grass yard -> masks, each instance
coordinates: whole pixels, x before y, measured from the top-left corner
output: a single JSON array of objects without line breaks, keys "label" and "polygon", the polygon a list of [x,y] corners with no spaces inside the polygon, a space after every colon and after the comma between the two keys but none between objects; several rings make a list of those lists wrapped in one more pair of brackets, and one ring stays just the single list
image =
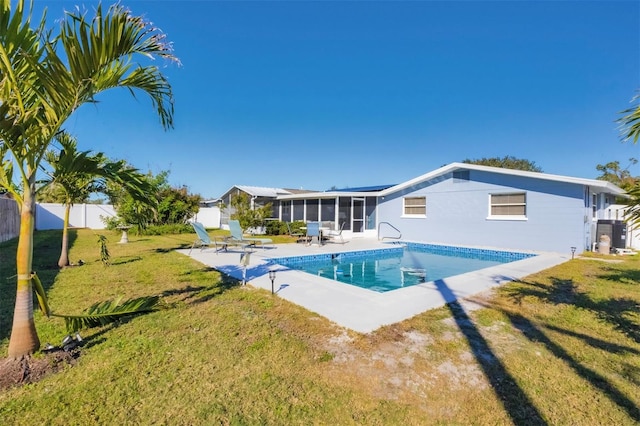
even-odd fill
[{"label": "grass yard", "polygon": [[[35,383],[0,392],[0,424],[224,424],[254,425],[311,424],[423,425],[428,424],[605,424],[628,425],[640,423],[640,259],[636,256],[577,259],[500,288],[496,293],[477,296],[474,310],[462,308],[471,305],[454,303],[366,335],[344,330],[315,314],[264,291],[244,286],[172,250],[190,246],[195,235],[130,236],[130,244],[118,245],[119,234],[108,232],[111,267],[100,263],[97,234],[89,230],[71,230],[70,257],[75,264],[81,258],[86,264],[60,271],[55,267],[59,253],[60,231],[37,231],[34,266],[46,287],[53,312],[75,314],[95,303],[109,298],[160,295],[167,308],[111,326],[82,331],[85,342],[76,364]],[[0,349],[6,356],[15,294],[15,241],[0,244]],[[35,319],[41,341],[58,345],[66,333],[62,318],[45,319],[38,311]]]}]

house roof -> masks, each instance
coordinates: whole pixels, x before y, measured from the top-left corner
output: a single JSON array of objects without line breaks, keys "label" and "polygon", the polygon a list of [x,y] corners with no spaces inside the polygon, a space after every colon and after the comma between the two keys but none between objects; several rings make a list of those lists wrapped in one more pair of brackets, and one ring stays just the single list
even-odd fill
[{"label": "house roof", "polygon": [[578,184],[613,194],[621,195],[626,193],[624,190],[609,182],[600,180],[592,179],[579,178],[567,176],[543,173],[518,170],[456,162],[452,163],[408,181],[387,189],[380,192],[379,195],[384,196],[412,186],[418,183],[458,170],[473,170],[517,176],[553,181]]},{"label": "house roof", "polygon": [[[420,183],[457,170],[473,170],[539,179],[560,182],[570,183],[587,186],[593,190],[604,192],[616,195],[623,195],[627,193],[624,190],[609,182],[595,179],[588,179],[559,175],[502,168],[463,163],[452,163],[405,182],[392,186],[380,185],[381,190],[377,191],[365,188],[374,188],[372,187],[344,189],[313,193],[312,195],[317,198],[327,198],[338,195],[345,196],[383,196],[388,195]],[[305,198],[295,194],[283,194],[278,199],[288,199]]]},{"label": "house roof", "polygon": [[390,184],[386,185],[379,185],[363,187],[348,188],[338,189],[334,189],[326,191],[324,192],[375,192],[379,191],[395,186],[395,184]]},{"label": "house roof", "polygon": [[295,194],[312,193],[318,191],[312,191],[300,189],[289,189],[279,188],[263,187],[253,186],[239,185],[235,185],[224,193],[223,197],[235,189],[243,191],[251,196],[260,197],[275,198],[280,195],[288,195]]}]

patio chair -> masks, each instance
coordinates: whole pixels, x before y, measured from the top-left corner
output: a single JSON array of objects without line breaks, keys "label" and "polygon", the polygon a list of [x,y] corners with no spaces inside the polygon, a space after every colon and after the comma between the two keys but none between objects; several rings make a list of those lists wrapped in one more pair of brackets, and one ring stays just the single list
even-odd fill
[{"label": "patio chair", "polygon": [[346,222],[343,221],[340,226],[339,230],[331,230],[327,231],[322,235],[332,240],[339,238],[338,237],[340,238],[340,243],[343,244],[345,243],[344,238],[343,240],[342,232]]},{"label": "patio chair", "polygon": [[[194,247],[198,245],[202,251],[204,248],[214,246],[217,254],[218,250],[226,249],[227,247],[224,241],[219,241],[215,238],[212,240],[205,228],[201,223],[197,222],[191,222],[191,224],[194,229],[196,233],[197,237],[190,249],[189,254],[190,255]],[[220,248],[218,247],[220,244]]]},{"label": "patio chair", "polygon": [[307,245],[311,245],[313,242],[314,237],[318,243],[318,245],[322,245],[322,240],[320,234],[320,222],[308,222],[307,225],[306,233]]},{"label": "patio chair", "polygon": [[263,249],[265,248],[264,244],[273,243],[272,239],[266,238],[248,237],[244,237],[242,229],[238,220],[229,220],[228,224],[231,232],[231,237],[227,240],[233,242],[247,243],[254,246],[259,243]]},{"label": "patio chair", "polygon": [[299,242],[304,240],[304,238],[305,234],[300,232],[293,232],[291,226],[292,225],[288,222],[285,222],[288,232],[289,236],[296,238],[296,242]]}]

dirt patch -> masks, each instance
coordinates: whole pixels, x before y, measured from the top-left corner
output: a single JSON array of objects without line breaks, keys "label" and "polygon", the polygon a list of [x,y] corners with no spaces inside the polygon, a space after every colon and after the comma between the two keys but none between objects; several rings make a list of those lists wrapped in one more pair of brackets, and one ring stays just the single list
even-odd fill
[{"label": "dirt patch", "polygon": [[69,366],[74,366],[79,356],[79,349],[68,351],[58,350],[45,353],[38,357],[28,356],[16,360],[7,358],[0,361],[0,393],[8,389],[39,381],[51,374],[58,372]]}]

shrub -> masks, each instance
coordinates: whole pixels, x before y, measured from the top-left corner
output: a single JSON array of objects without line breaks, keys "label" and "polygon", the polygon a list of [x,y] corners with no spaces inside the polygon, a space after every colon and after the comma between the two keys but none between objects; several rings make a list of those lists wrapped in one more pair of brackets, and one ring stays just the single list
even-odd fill
[{"label": "shrub", "polygon": [[177,234],[192,233],[194,232],[192,226],[189,224],[167,224],[163,225],[151,225],[141,231],[141,235],[156,235]]}]

